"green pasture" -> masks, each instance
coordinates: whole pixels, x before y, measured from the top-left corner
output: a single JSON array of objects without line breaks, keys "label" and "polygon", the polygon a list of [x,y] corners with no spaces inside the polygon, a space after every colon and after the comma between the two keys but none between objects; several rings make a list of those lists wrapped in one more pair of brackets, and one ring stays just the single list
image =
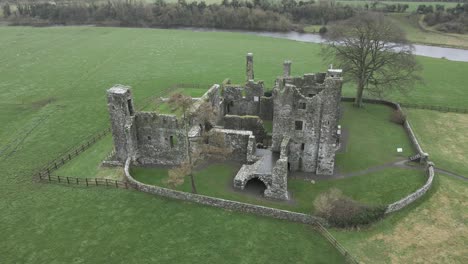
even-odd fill
[{"label": "green pasture", "polygon": [[[255,262],[286,263],[343,263],[336,251],[307,226],[235,213],[157,197],[132,191],[97,188],[68,187],[38,183],[31,176],[35,170],[94,133],[109,126],[105,90],[117,83],[132,86],[136,106],[142,105],[148,96],[166,96],[168,89],[176,83],[219,83],[229,76],[236,84],[244,81],[245,54],[252,51],[255,55],[255,76],[271,86],[275,76],[282,74],[282,60],[293,59],[293,74],[327,69],[319,55],[320,45],[259,37],[235,33],[197,33],[188,31],[122,28],[68,27],[35,28],[25,27],[0,27],[0,172],[0,202],[2,235],[0,251],[1,262],[38,263],[154,262],[159,263],[250,263]],[[420,57],[425,85],[419,85],[407,95],[392,93],[388,98],[403,101],[461,107],[466,107],[467,63]],[[111,141],[110,136],[97,144],[94,154],[76,158],[89,160],[69,169],[84,175],[115,175],[114,170],[100,171],[99,165],[87,166],[88,162],[110,151]],[[336,231],[338,237],[360,257],[379,262],[381,255],[356,242],[360,235],[341,236],[341,231]],[[397,225],[404,225],[407,213],[399,213],[393,218]],[[457,225],[440,225],[441,232],[458,232]],[[425,212],[417,207],[410,215],[423,216]],[[352,86],[345,86],[344,95],[353,95]],[[435,193],[445,194],[446,190],[441,187]],[[462,253],[448,249],[450,255]],[[435,208],[424,203],[429,212]],[[462,192],[456,199],[467,197]],[[381,230],[377,224],[374,235]],[[435,194],[429,199],[440,199]],[[414,227],[418,222],[409,222]],[[429,139],[425,144],[433,144]]]}]

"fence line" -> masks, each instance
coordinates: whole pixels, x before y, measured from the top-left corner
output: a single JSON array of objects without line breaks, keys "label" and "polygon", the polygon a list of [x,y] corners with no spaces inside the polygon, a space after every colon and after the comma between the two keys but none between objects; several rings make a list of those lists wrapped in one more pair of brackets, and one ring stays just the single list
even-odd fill
[{"label": "fence line", "polygon": [[443,112],[463,113],[468,113],[468,108],[463,108],[449,107],[443,106],[427,105],[411,103],[399,103],[401,107],[411,108],[424,109],[433,110]]},{"label": "fence line", "polygon": [[345,247],[340,244],[336,239],[323,225],[318,222],[314,223],[314,229],[318,231],[323,237],[327,239],[328,242],[334,246],[334,248],[338,250],[345,258],[348,263],[358,264],[359,262],[347,251]]},{"label": "fence line", "polygon": [[47,171],[43,172],[40,172],[38,176],[40,180],[52,183],[59,183],[71,185],[85,185],[86,187],[93,186],[100,186],[120,188],[129,189],[129,185],[128,185],[127,181],[123,181],[107,179],[103,178],[82,178],[62,176],[52,175]]}]

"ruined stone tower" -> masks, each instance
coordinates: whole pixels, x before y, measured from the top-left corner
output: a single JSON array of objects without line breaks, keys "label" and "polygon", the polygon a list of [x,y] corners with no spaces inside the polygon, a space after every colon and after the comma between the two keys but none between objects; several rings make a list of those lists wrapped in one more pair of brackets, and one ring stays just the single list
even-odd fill
[{"label": "ruined stone tower", "polygon": [[126,86],[120,85],[116,85],[107,91],[108,109],[110,115],[112,132],[115,149],[115,157],[119,160],[124,161],[127,157],[131,148],[130,143],[127,139],[127,135],[130,131],[126,127],[127,121],[134,116],[135,112],[133,104],[131,90]]},{"label": "ruined stone tower", "polygon": [[302,77],[293,77],[289,76],[290,63],[284,63],[284,75],[276,80],[276,85],[273,90],[274,108],[272,143],[272,151],[280,152],[282,142],[285,136],[289,137],[288,167],[290,171],[301,171],[327,175],[333,174],[334,168],[335,152],[338,147],[338,139],[337,130],[342,83],[341,70],[330,69],[327,73],[306,74]]}]

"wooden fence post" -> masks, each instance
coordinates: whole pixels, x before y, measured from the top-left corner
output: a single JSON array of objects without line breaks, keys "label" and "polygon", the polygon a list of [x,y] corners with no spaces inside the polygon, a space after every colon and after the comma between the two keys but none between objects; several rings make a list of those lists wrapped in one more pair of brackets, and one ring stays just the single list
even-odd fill
[{"label": "wooden fence post", "polygon": [[118,184],[116,179],[115,182],[116,188],[118,188]]},{"label": "wooden fence post", "polygon": [[57,176],[58,182],[60,183],[61,182],[60,177],[61,176]]},{"label": "wooden fence post", "polygon": [[66,178],[67,180],[67,184],[70,184],[68,175]]},{"label": "wooden fence post", "polygon": [[98,182],[96,177],[95,179],[95,183],[97,187],[98,186]]},{"label": "wooden fence post", "polygon": [[86,185],[88,188],[88,180],[89,179],[85,178]]}]

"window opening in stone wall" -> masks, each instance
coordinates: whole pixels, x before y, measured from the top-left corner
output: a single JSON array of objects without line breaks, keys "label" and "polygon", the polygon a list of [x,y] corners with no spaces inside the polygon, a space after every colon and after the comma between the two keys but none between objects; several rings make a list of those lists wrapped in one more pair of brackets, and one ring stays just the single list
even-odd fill
[{"label": "window opening in stone wall", "polygon": [[299,109],[304,109],[305,111],[306,107],[306,103],[305,102],[301,102],[300,104],[299,102]]},{"label": "window opening in stone wall", "polygon": [[295,121],[295,130],[303,130],[303,121]]},{"label": "window opening in stone wall", "polygon": [[128,99],[127,102],[129,113],[132,117],[134,114],[133,106],[132,103],[131,99]]},{"label": "window opening in stone wall", "polygon": [[147,139],[150,140],[151,140],[151,136],[147,136]]},{"label": "window opening in stone wall", "polygon": [[316,95],[314,94],[308,94],[308,97],[312,97]]},{"label": "window opening in stone wall", "polygon": [[305,148],[305,143],[302,143],[301,146],[301,147],[302,152]]},{"label": "window opening in stone wall", "polygon": [[173,148],[174,146],[174,140],[173,136],[170,136],[170,147]]}]

